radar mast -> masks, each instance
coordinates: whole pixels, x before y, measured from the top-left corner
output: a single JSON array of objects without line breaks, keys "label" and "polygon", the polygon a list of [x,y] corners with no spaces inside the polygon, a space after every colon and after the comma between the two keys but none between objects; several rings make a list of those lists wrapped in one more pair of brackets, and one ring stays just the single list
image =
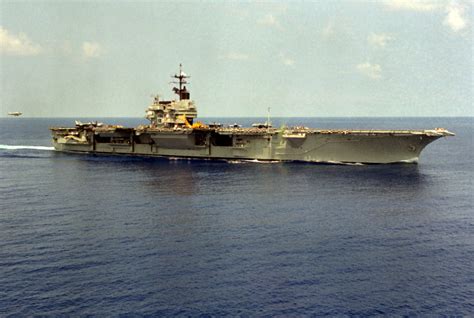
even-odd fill
[{"label": "radar mast", "polygon": [[174,87],[173,89],[174,93],[178,95],[179,96],[179,100],[189,100],[190,98],[190,94],[187,90],[185,84],[188,84],[187,79],[191,77],[187,75],[183,72],[182,68],[182,64],[179,64],[179,73],[171,77],[174,78],[178,80],[179,81],[175,81],[171,82],[174,84],[178,84],[180,88]]}]

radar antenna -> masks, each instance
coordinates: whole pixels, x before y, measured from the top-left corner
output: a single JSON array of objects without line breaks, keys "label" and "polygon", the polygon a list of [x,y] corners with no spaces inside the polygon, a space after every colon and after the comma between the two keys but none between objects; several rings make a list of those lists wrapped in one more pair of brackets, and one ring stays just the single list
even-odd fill
[{"label": "radar antenna", "polygon": [[172,77],[178,80],[179,81],[174,81],[170,83],[178,84],[179,86],[178,88],[176,87],[173,88],[174,93],[178,95],[180,100],[186,100],[190,99],[190,94],[187,90],[185,84],[188,84],[187,80],[185,80],[191,77],[187,75],[183,72],[182,68],[182,64],[179,64],[179,74],[176,74]]}]

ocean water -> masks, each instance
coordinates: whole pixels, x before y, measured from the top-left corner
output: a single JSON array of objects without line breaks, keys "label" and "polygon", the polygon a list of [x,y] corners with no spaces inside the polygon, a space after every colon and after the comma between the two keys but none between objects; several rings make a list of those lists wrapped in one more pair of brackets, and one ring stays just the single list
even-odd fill
[{"label": "ocean water", "polygon": [[[285,316],[474,316],[474,228],[473,187],[474,170],[473,141],[473,118],[338,118],[274,119],[276,125],[301,123],[307,126],[329,128],[447,128],[458,135],[436,141],[424,149],[419,165],[372,165],[356,166],[279,163],[268,164],[213,161],[62,154],[51,151],[48,126],[73,125],[73,119],[0,118],[0,316]],[[103,119],[112,124],[138,125],[142,119]],[[229,123],[237,122],[250,123],[253,119],[211,119]]]}]

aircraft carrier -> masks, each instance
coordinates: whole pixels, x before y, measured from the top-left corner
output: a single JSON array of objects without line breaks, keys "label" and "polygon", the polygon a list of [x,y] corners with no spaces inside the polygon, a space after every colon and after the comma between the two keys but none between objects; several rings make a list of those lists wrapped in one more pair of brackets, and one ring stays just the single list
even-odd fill
[{"label": "aircraft carrier", "polygon": [[438,128],[427,130],[346,130],[316,129],[304,127],[287,127],[275,128],[271,126],[270,121],[244,128],[237,124],[226,126],[219,124],[206,124],[196,121],[197,109],[186,86],[189,76],[184,73],[181,64],[179,72],[173,76],[178,87],[172,89],[179,97],[175,100],[161,100],[157,95],[146,111],[146,117],[151,123],[132,128],[95,122],[83,123],[76,121],[75,126],[70,128],[52,127],[53,144],[56,151],[76,153],[129,155],[232,160],[282,161],[296,161],[320,163],[362,164],[417,163],[421,152],[428,144],[442,137],[455,135],[446,129]]}]

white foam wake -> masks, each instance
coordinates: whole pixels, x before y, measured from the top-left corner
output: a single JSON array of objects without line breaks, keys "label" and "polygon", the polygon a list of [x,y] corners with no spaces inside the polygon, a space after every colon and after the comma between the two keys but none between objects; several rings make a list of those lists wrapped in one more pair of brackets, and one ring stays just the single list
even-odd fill
[{"label": "white foam wake", "polygon": [[51,151],[49,150],[54,150],[54,147],[38,146],[20,145],[0,145],[0,151],[1,149],[8,150],[19,150],[23,149],[42,150],[46,150]]}]

